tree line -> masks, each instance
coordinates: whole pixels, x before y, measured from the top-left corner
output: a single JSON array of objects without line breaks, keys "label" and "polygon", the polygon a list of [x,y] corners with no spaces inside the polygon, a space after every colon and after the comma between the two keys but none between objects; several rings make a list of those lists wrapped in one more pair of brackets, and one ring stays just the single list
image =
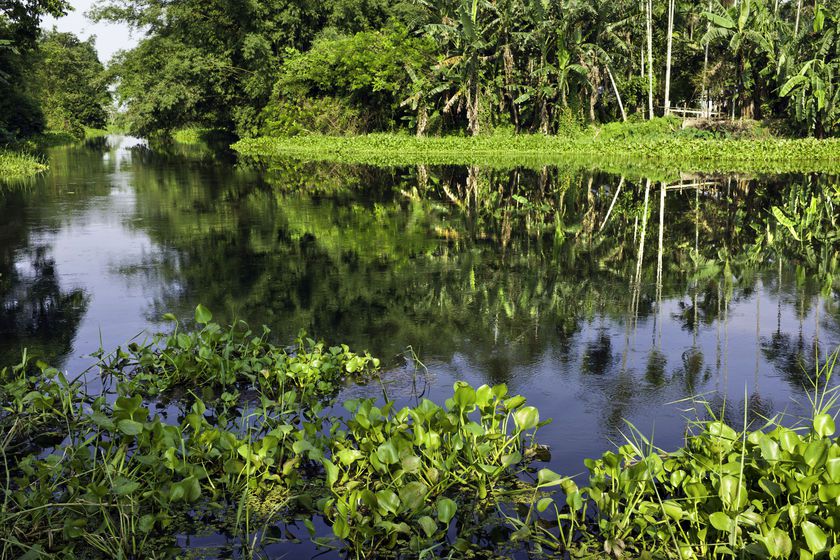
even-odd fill
[{"label": "tree line", "polygon": [[128,107],[133,128],[143,132],[191,123],[230,129],[242,135],[317,132],[339,133],[407,129],[421,134],[459,131],[473,135],[501,127],[522,131],[559,133],[579,123],[650,117],[667,113],[674,107],[703,108],[734,119],[774,119],[790,133],[824,136],[838,131],[838,26],[840,2],[834,0],[579,0],[327,0],[101,0],[93,14],[97,19],[127,22],[147,32],[137,49],[120,54],[113,69],[119,80],[118,94]]},{"label": "tree line", "polygon": [[0,0],[0,145],[15,143],[41,133],[48,129],[80,138],[84,136],[84,127],[100,128],[105,127],[112,101],[108,88],[111,80],[98,58],[93,39],[82,41],[72,34],[40,30],[40,21],[46,15],[61,17],[71,8],[66,0]]},{"label": "tree line", "polygon": [[[768,119],[788,134],[823,136],[837,134],[840,123],[838,104],[838,0],[462,0],[99,0],[90,14],[95,20],[124,22],[145,34],[136,48],[118,53],[102,79],[114,81],[124,125],[135,133],[148,134],[191,125],[229,130],[241,136],[410,130],[418,134],[462,133],[475,135],[504,128],[521,132],[564,133],[588,123],[651,118],[684,107],[735,119]],[[24,60],[37,38],[30,25],[39,13],[59,14],[68,7],[60,0],[7,0],[2,6],[2,31],[16,46],[3,39],[0,57],[17,60],[1,77],[4,87],[19,93],[35,89],[13,69],[26,67]],[[0,110],[8,121],[12,102]],[[62,77],[47,73],[49,83]]]}]

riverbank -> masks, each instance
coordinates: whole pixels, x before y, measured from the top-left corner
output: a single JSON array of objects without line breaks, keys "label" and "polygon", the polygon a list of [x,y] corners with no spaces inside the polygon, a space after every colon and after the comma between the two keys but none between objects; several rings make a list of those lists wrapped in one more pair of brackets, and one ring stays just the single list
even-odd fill
[{"label": "riverbank", "polygon": [[617,127],[607,126],[565,136],[549,136],[537,134],[502,134],[474,137],[449,136],[420,138],[397,134],[375,134],[343,137],[315,135],[288,137],[262,137],[240,140],[231,147],[245,156],[289,157],[309,161],[336,161],[371,165],[472,164],[492,167],[535,166],[573,163],[577,166],[613,170],[626,168],[648,175],[672,175],[679,172],[712,173],[736,173],[840,172],[840,140],[794,139],[770,137],[752,138],[722,137],[694,129],[659,130],[649,131],[637,126],[625,125]]},{"label": "riverbank", "polygon": [[88,139],[106,136],[111,133],[109,130],[84,127],[84,137],[80,138],[66,132],[49,130],[10,148],[0,148],[0,180],[17,180],[32,177],[50,168],[45,159],[30,152],[39,152],[48,148],[77,143]]},{"label": "riverbank", "polygon": [[35,156],[24,152],[8,151],[0,151],[0,179],[17,179],[32,176],[48,169],[48,166]]}]

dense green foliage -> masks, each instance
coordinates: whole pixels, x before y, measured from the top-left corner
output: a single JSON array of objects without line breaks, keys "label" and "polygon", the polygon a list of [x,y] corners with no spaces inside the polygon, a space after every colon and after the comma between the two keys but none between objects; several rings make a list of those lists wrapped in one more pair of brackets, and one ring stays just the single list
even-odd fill
[{"label": "dense green foliage", "polygon": [[0,177],[7,179],[13,179],[33,175],[47,168],[46,166],[34,156],[24,153],[5,151],[0,151]]},{"label": "dense green foliage", "polygon": [[476,164],[502,168],[518,165],[533,167],[555,163],[607,170],[636,176],[674,179],[682,172],[797,172],[820,171],[835,173],[840,171],[840,142],[833,139],[779,139],[753,135],[746,138],[694,129],[682,129],[676,118],[662,118],[642,123],[614,123],[571,135],[501,134],[466,137],[453,136],[420,138],[393,134],[376,134],[342,137],[322,135],[267,137],[240,140],[232,147],[244,155],[290,157],[306,161],[339,161],[378,165],[455,164]]},{"label": "dense green foliage", "polygon": [[313,516],[321,515],[348,553],[360,559],[402,554],[469,555],[487,547],[486,535],[496,531],[496,549],[507,550],[529,541],[532,555],[553,549],[574,555],[657,558],[812,558],[837,554],[837,500],[840,495],[840,446],[834,438],[836,389],[831,389],[832,362],[816,375],[811,415],[806,424],[783,425],[782,416],[739,432],[717,418],[695,422],[682,448],[670,452],[656,448],[642,436],[585,463],[589,474],[576,480],[534,465],[548,456],[536,440],[536,430],[547,423],[523,396],[510,396],[505,385],[472,387],[459,381],[443,407],[425,399],[399,409],[394,401],[352,400],[344,404],[350,415],[335,416],[331,407],[344,376],[377,375],[378,360],[302,338],[291,352],[270,344],[267,329],[257,338],[242,324],[221,328],[205,307],[195,309],[196,331],[176,329],[152,342],[101,355],[102,375],[117,382],[112,393],[86,395],[82,378],[73,379],[25,355],[19,364],[0,369],[0,403],[2,498],[0,537],[3,556],[74,558],[177,557],[182,551],[176,536],[216,530],[237,536],[241,553],[252,556],[283,534],[272,527],[293,530],[297,519],[314,535]]},{"label": "dense green foliage", "polygon": [[64,0],[10,0],[0,3],[0,146],[25,140],[43,132],[47,127],[70,135],[77,139],[84,138],[84,127],[104,128],[110,96],[103,66],[98,60],[93,40],[81,41],[71,34],[40,31],[39,24],[44,15],[60,17],[70,9],[70,4]]},{"label": "dense green foliage", "polygon": [[192,125],[239,131],[243,133],[256,132],[259,112],[270,96],[281,60],[288,49],[307,49],[317,33],[327,28],[348,32],[353,32],[379,26],[386,21],[389,5],[383,1],[351,0],[329,3],[308,0],[301,2],[275,0],[246,3],[230,0],[168,2],[163,0],[115,2],[102,0],[93,14],[98,19],[124,21],[148,33],[136,48],[117,56],[111,69],[119,79],[117,93],[128,106],[128,123],[134,132],[145,133]]},{"label": "dense green foliage", "polygon": [[263,0],[243,6],[231,0],[163,2],[100,0],[95,17],[127,22],[148,33],[137,49],[122,53],[114,70],[135,131],[168,130],[190,124],[235,130],[241,135],[322,132],[335,134],[404,129],[417,133],[459,131],[474,135],[503,126],[520,131],[564,133],[586,122],[609,122],[633,113],[648,118],[678,106],[708,110],[730,118],[784,119],[789,131],[820,136],[838,132],[838,49],[836,0],[813,4],[748,0],[734,4],[696,0],[667,3],[560,0],[553,1],[409,0],[304,2],[292,5],[284,0]]},{"label": "dense green foliage", "polygon": [[67,2],[57,0],[15,1],[0,3],[0,146],[18,144],[44,132],[47,127],[77,140],[85,137],[85,127],[104,128],[107,117],[106,112],[111,101],[103,66],[98,60],[92,39],[82,42],[71,34],[41,31],[38,26],[43,15],[61,16],[70,8]]},{"label": "dense green foliage", "polygon": [[[583,548],[593,554],[604,552],[615,557],[662,558],[759,558],[808,560],[840,554],[838,497],[840,493],[840,445],[835,439],[835,389],[830,389],[833,361],[816,378],[815,394],[811,395],[813,416],[792,428],[783,426],[780,418],[772,418],[757,429],[738,431],[716,419],[694,423],[682,448],[671,453],[658,449],[641,434],[635,434],[637,439],[603,455],[599,460],[587,459],[588,479],[583,488],[557,477],[555,484],[562,484],[566,508],[554,507],[559,533],[539,527],[534,536],[561,548]],[[537,504],[537,510],[544,511],[552,505],[549,499]]]},{"label": "dense green foliage", "polygon": [[39,41],[37,56],[32,74],[32,86],[44,114],[47,128],[51,130],[67,132],[77,138],[85,137],[85,127],[101,129],[106,126],[111,99],[103,65],[98,59],[93,40],[81,41],[71,33],[45,32]]}]

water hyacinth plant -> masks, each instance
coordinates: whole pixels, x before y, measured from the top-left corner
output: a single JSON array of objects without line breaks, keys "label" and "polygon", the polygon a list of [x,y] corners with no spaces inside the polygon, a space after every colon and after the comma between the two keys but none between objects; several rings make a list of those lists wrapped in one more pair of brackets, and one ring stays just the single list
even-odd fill
[{"label": "water hyacinth plant", "polygon": [[411,550],[418,552],[434,544],[447,534],[450,522],[460,507],[469,511],[492,508],[506,495],[519,490],[516,475],[534,454],[534,437],[538,427],[549,422],[540,422],[537,408],[524,405],[525,397],[508,395],[506,385],[472,387],[460,381],[443,408],[424,398],[417,407],[395,410],[391,401],[379,408],[372,399],[348,401],[345,405],[351,415],[330,440],[330,459],[325,459],[326,483],[332,494],[321,506],[336,536],[368,551],[394,547],[400,540],[408,541]]},{"label": "water hyacinth plant", "polygon": [[788,428],[778,416],[757,429],[737,431],[718,419],[692,422],[683,448],[666,453],[637,433],[637,438],[600,458],[585,460],[589,475],[582,489],[568,479],[544,476],[543,488],[560,483],[566,500],[563,508],[543,497],[535,506],[540,512],[553,508],[555,529],[532,523],[528,535],[553,548],[574,550],[576,554],[650,558],[742,558],[803,559],[840,557],[840,444],[832,437],[835,432],[836,386],[830,385],[836,354],[816,376],[812,418]]},{"label": "water hyacinth plant", "polygon": [[[302,521],[317,542],[358,558],[439,556],[470,557],[489,547],[498,552],[521,551],[539,557],[830,559],[840,557],[840,447],[834,438],[837,394],[831,380],[834,358],[817,374],[809,421],[793,425],[780,416],[755,429],[737,430],[718,419],[691,422],[683,448],[667,453],[636,432],[633,440],[586,463],[587,477],[577,480],[534,465],[546,455],[535,436],[546,422],[523,396],[510,395],[505,385],[473,387],[459,381],[443,405],[425,399],[406,407],[369,398],[348,400],[341,415],[333,406],[345,377],[377,375],[379,361],[341,346],[330,347],[302,336],[292,350],[272,345],[266,328],[256,337],[244,324],[222,329],[205,308],[197,308],[195,331],[177,326],[148,345],[136,345],[99,357],[103,375],[116,381],[114,390],[87,396],[82,384],[28,357],[0,372],[0,421],[5,431],[0,447],[3,506],[0,510],[0,558],[170,558],[184,553],[175,536],[205,532],[234,535],[244,556],[253,556]],[[316,534],[315,516],[331,527],[332,537]]]}]

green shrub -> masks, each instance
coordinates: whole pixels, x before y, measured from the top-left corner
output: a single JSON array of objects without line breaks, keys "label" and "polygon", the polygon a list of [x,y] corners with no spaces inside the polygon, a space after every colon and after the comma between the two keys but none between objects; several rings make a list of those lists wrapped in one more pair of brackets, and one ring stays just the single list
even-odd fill
[{"label": "green shrub", "polygon": [[333,97],[324,97],[316,99],[277,100],[263,110],[263,134],[271,136],[294,136],[304,134],[342,135],[347,134],[359,134],[366,131],[367,123],[362,111],[350,105],[347,100]]}]

